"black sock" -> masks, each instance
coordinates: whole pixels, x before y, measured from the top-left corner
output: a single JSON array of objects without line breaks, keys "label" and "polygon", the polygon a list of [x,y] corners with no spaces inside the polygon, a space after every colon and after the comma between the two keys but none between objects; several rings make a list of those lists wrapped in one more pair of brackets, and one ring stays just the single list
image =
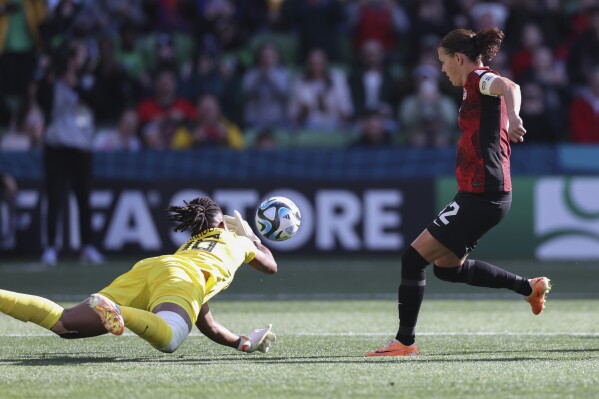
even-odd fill
[{"label": "black sock", "polygon": [[415,328],[426,285],[426,266],[429,264],[411,245],[404,253],[402,257],[401,281],[398,292],[399,329],[395,338],[403,344],[409,346],[415,342]]},{"label": "black sock", "polygon": [[532,294],[532,289],[527,279],[480,260],[466,260],[462,266],[451,268],[444,268],[434,265],[434,274],[441,280],[452,282],[459,282],[474,286],[494,288],[505,288],[526,296]]}]

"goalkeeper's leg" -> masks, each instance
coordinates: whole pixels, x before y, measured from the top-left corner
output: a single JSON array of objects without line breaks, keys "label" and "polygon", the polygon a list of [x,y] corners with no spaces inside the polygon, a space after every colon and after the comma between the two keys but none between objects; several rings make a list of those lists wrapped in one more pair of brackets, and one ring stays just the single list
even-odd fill
[{"label": "goalkeeper's leg", "polygon": [[162,352],[169,353],[174,353],[187,337],[191,329],[191,321],[185,310],[178,305],[173,303],[162,303],[155,307],[152,312],[128,307],[121,308],[126,327],[145,340],[152,346]]},{"label": "goalkeeper's leg", "polygon": [[[72,308],[65,309],[52,301],[42,297],[18,293],[4,290],[0,290],[0,311],[6,314],[24,322],[31,322],[52,331],[61,337],[69,339],[91,337],[101,335],[107,332],[103,324],[104,319],[98,317],[98,313],[90,308],[88,300]],[[129,307],[123,307],[119,309],[125,322],[125,326],[145,340],[158,350],[170,353],[175,351],[185,339],[191,330],[191,322],[186,312],[178,304],[164,303],[159,305],[154,309],[155,313]]]},{"label": "goalkeeper's leg", "polygon": [[186,311],[179,305],[172,303],[161,303],[154,308],[152,312],[127,306],[119,306],[102,294],[95,294],[90,297],[88,305],[99,317],[106,330],[116,335],[122,334],[124,326],[146,341],[153,347],[163,352],[172,353],[179,347],[189,334],[192,324]]},{"label": "goalkeeper's leg", "polygon": [[84,302],[72,308],[65,309],[54,302],[42,297],[3,290],[0,290],[0,310],[1,312],[24,322],[31,322],[47,329],[57,334],[62,338],[82,338],[96,336],[106,333],[96,315],[89,309]]},{"label": "goalkeeper's leg", "polygon": [[30,295],[4,290],[0,290],[0,310],[1,312],[24,322],[32,322],[51,331],[60,318],[64,310],[61,306],[47,299],[37,296]]}]

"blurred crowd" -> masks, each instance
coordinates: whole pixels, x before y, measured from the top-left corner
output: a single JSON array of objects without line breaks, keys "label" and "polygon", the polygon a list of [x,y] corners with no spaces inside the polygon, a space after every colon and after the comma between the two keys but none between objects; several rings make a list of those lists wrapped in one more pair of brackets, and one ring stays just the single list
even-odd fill
[{"label": "blurred crowd", "polygon": [[[72,147],[87,151],[158,149],[181,150],[214,146],[232,148],[275,148],[286,143],[331,143],[351,147],[440,147],[452,145],[457,137],[457,114],[462,92],[452,86],[440,71],[436,45],[449,30],[460,27],[476,30],[497,26],[507,34],[501,51],[489,65],[521,85],[523,96],[521,115],[528,131],[526,142],[599,142],[599,0],[404,0],[0,0],[0,150],[24,151],[45,146]],[[288,140],[306,136],[313,140]]]}]

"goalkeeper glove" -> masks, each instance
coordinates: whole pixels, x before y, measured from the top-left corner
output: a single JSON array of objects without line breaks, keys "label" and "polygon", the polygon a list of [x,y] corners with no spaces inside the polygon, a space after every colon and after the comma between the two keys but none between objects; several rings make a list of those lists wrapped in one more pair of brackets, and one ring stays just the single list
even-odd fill
[{"label": "goalkeeper glove", "polygon": [[259,351],[263,353],[268,352],[272,344],[276,342],[276,338],[275,334],[271,331],[272,325],[268,324],[266,327],[252,331],[248,336],[241,336],[240,344],[237,349],[244,352],[250,353],[255,351]]},{"label": "goalkeeper glove", "polygon": [[261,242],[259,238],[255,234],[249,225],[248,222],[243,219],[240,214],[236,209],[234,212],[234,216],[224,215],[223,217],[225,221],[228,230],[235,233],[235,234],[249,238],[252,242],[257,243]]}]

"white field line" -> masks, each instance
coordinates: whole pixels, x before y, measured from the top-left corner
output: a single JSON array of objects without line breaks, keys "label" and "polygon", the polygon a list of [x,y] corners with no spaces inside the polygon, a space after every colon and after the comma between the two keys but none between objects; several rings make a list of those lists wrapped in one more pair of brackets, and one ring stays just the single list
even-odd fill
[{"label": "white field line", "polygon": [[[417,336],[510,336],[520,337],[524,336],[547,337],[565,336],[578,337],[599,337],[599,332],[419,332]],[[366,337],[391,336],[391,333],[367,332],[298,332],[294,333],[280,334],[281,336],[300,337]],[[0,333],[0,337],[50,337],[55,335],[50,333],[8,333],[4,334]],[[195,332],[191,332],[188,336],[202,336],[202,334]],[[121,336],[137,336],[130,332],[126,332]]]}]

